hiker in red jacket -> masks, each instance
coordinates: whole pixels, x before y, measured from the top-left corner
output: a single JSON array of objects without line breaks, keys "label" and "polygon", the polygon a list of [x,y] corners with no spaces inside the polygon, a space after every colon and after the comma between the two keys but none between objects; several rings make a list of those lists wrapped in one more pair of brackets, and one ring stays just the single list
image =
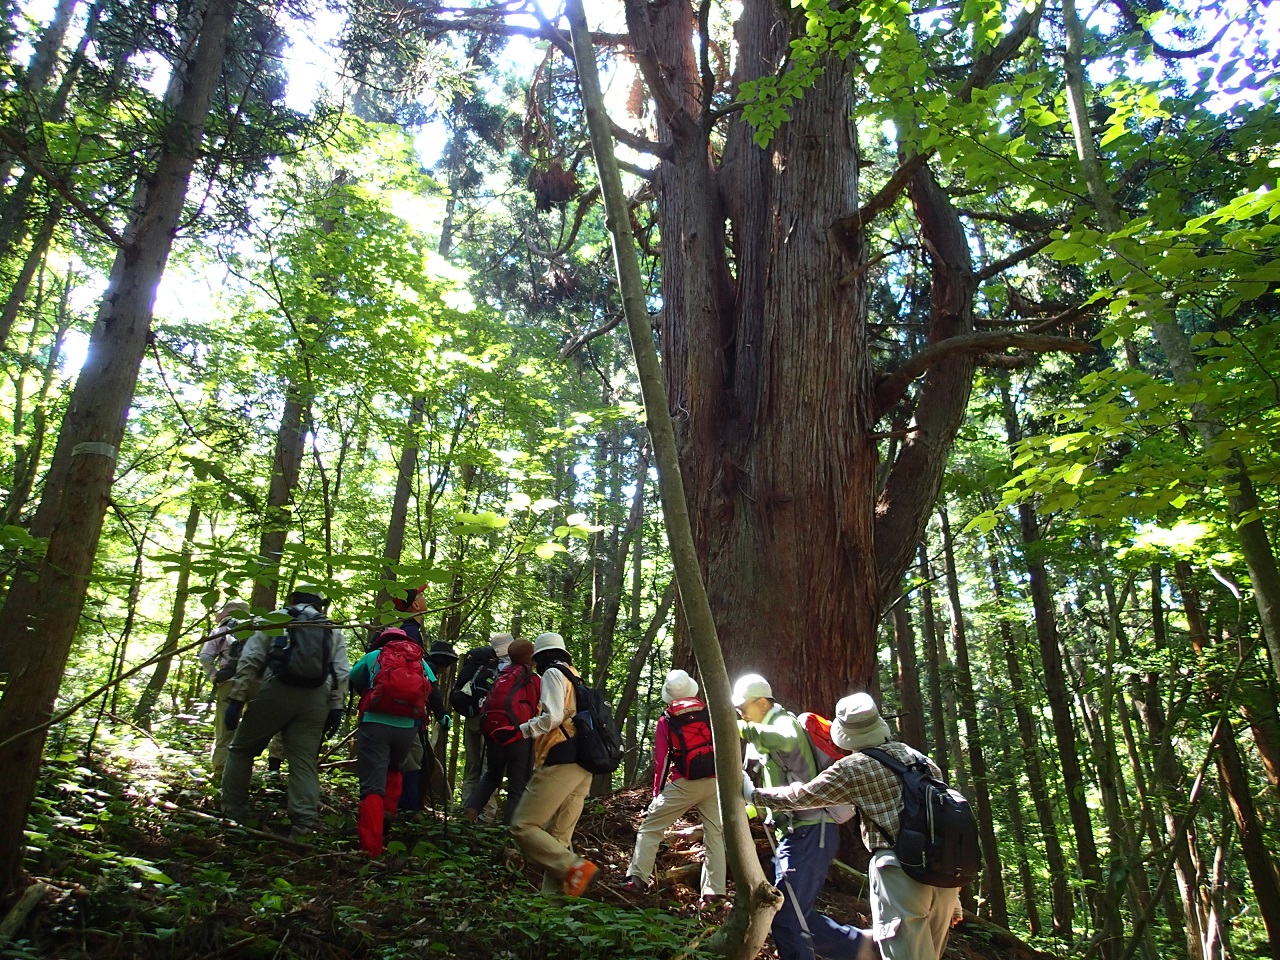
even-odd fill
[{"label": "hiker in red jacket", "polygon": [[646,888],[653,871],[657,851],[665,830],[695,805],[703,822],[705,854],[701,878],[701,892],[704,903],[713,903],[725,895],[726,881],[724,839],[718,803],[711,732],[706,704],[697,697],[699,685],[686,671],[677,669],[669,672],[661,691],[662,700],[668,705],[656,724],[655,737],[653,800],[638,833],[623,890],[639,893]]}]

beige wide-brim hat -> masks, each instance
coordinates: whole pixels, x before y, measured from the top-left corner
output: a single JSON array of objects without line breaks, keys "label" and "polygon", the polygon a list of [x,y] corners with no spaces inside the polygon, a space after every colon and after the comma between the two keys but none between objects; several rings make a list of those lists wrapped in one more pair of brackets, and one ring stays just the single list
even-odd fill
[{"label": "beige wide-brim hat", "polygon": [[841,699],[836,706],[835,717],[831,726],[831,739],[836,746],[851,752],[880,745],[891,738],[891,733],[886,722],[882,718],[872,697],[865,693],[857,693]]},{"label": "beige wide-brim hat", "polygon": [[563,651],[567,653],[563,638],[560,634],[552,632],[548,632],[540,634],[536,637],[533,643],[533,653],[535,656],[543,651],[553,649]]}]

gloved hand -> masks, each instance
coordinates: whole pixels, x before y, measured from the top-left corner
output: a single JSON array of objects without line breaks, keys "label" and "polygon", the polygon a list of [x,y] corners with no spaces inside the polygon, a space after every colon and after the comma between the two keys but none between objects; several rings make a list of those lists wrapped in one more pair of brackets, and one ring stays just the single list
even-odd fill
[{"label": "gloved hand", "polygon": [[330,737],[337,733],[341,726],[343,715],[343,709],[339,707],[330,710],[323,729],[323,732],[326,737]]},{"label": "gloved hand", "polygon": [[496,729],[490,736],[497,743],[504,746],[513,744],[524,738],[520,728],[512,726],[513,727],[504,727]]},{"label": "gloved hand", "polygon": [[451,729],[451,715],[445,713],[438,722],[441,728],[446,732]]},{"label": "gloved hand", "polygon": [[748,805],[753,804],[756,787],[751,778],[746,772],[743,773],[743,780],[742,793],[744,800]]},{"label": "gloved hand", "polygon": [[244,706],[244,702],[236,700],[229,700],[225,709],[224,718],[224,726],[229,730],[234,731],[238,726]]}]

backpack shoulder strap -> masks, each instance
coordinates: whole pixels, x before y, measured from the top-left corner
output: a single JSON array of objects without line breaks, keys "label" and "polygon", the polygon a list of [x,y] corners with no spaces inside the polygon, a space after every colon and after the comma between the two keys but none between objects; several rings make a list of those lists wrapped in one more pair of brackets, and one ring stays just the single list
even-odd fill
[{"label": "backpack shoulder strap", "polygon": [[899,760],[887,752],[882,749],[871,747],[861,749],[862,753],[873,758],[888,768],[900,777],[905,776],[909,768]]}]

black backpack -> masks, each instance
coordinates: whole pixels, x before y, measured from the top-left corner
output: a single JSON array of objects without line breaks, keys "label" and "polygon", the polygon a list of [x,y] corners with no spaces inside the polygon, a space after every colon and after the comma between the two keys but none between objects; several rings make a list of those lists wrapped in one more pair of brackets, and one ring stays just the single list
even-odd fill
[{"label": "black backpack", "polygon": [[574,686],[577,711],[573,717],[576,735],[572,738],[576,748],[576,763],[592,774],[612,774],[621,763],[623,754],[621,737],[613,720],[610,708],[599,691],[586,685],[563,664],[554,664]]},{"label": "black backpack", "polygon": [[449,698],[450,704],[462,717],[470,719],[481,715],[483,703],[498,674],[500,662],[497,653],[491,645],[471,650],[465,654]]},{"label": "black backpack", "polygon": [[293,619],[292,624],[308,624],[304,626],[288,626],[281,636],[274,637],[268,657],[268,666],[276,678],[286,685],[307,688],[320,688],[333,674],[333,630],[324,615],[309,607],[289,606],[284,609]]},{"label": "black backpack", "polygon": [[[875,759],[895,773],[902,781],[903,806],[899,833],[893,844],[893,849],[905,873],[919,882],[936,887],[961,887],[978,876],[981,866],[981,854],[976,820],[970,805],[964,796],[935,777],[923,757],[906,765],[882,749],[864,748],[861,752]],[[875,824],[887,838],[890,834]]]}]

